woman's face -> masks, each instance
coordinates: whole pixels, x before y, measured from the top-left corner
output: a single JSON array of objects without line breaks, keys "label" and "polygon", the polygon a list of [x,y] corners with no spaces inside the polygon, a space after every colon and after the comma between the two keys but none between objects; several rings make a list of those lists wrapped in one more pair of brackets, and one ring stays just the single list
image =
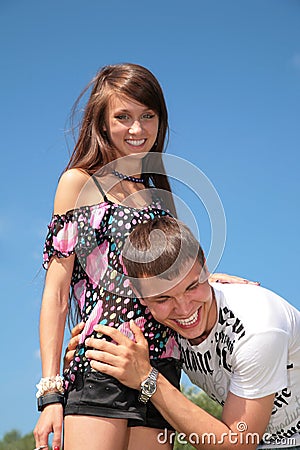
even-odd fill
[{"label": "woman's face", "polygon": [[155,112],[144,105],[124,96],[114,94],[110,99],[105,117],[105,125],[104,130],[107,134],[111,143],[117,151],[117,156],[121,157],[129,155],[136,155],[149,152],[153,146],[157,138],[159,123],[159,117]]}]

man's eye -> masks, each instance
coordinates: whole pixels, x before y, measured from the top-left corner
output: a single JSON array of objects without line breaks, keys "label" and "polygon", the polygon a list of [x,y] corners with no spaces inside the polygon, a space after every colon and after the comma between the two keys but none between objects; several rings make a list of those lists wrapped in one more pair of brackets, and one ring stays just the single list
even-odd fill
[{"label": "man's eye", "polygon": [[197,283],[193,285],[188,288],[188,292],[189,291],[196,289],[199,285],[199,283]]},{"label": "man's eye", "polygon": [[165,299],[161,299],[163,300],[157,300],[156,303],[160,305],[163,304],[164,304],[169,300]]}]

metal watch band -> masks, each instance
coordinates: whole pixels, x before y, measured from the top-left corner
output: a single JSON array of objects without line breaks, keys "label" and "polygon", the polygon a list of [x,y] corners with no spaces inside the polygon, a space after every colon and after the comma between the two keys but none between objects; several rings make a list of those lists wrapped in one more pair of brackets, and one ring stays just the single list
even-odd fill
[{"label": "metal watch band", "polygon": [[[138,400],[142,403],[146,404],[150,399],[153,394],[155,393],[156,389],[156,382],[158,374],[158,370],[156,368],[152,368],[150,373],[145,381],[141,383],[141,391],[139,395]],[[151,385],[151,392],[149,392],[149,385]],[[148,391],[146,388],[147,383],[148,385]]]},{"label": "metal watch band", "polygon": [[149,375],[149,378],[153,379],[156,382],[158,374],[158,370],[157,369],[153,367]]}]

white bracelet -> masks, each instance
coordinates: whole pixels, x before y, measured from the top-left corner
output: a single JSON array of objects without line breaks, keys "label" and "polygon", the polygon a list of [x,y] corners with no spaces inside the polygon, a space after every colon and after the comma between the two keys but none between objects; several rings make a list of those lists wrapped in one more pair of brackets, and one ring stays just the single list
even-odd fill
[{"label": "white bracelet", "polygon": [[38,398],[47,393],[52,392],[58,392],[62,394],[64,394],[64,382],[63,378],[59,375],[55,375],[57,376],[41,378],[40,382],[36,385],[38,392],[36,393],[36,397]]}]

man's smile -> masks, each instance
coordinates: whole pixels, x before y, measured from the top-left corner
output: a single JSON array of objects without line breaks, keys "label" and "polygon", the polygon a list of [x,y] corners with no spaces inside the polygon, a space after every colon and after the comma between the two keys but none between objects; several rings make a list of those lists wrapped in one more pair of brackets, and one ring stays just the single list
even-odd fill
[{"label": "man's smile", "polygon": [[185,319],[174,319],[175,322],[182,328],[187,328],[192,327],[196,325],[200,322],[200,312],[201,306],[200,308],[196,310],[193,314]]}]

